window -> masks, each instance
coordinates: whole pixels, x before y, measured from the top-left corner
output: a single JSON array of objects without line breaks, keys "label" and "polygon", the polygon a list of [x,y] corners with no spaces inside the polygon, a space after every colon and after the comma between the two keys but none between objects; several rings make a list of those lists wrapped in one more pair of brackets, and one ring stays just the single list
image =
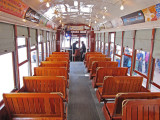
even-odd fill
[{"label": "window", "polygon": [[31,52],[31,60],[32,72],[32,76],[34,73],[34,67],[37,67],[37,61],[38,63],[37,58],[37,50],[35,50]]},{"label": "window", "polygon": [[101,41],[99,40],[98,52],[101,52]]},{"label": "window", "polygon": [[87,48],[87,41],[86,37],[80,37],[80,42],[81,40],[80,45],[81,48],[82,46],[82,42],[81,44],[82,40]]},{"label": "window", "polygon": [[43,45],[44,53],[43,51],[44,57],[44,61],[46,58],[46,43],[43,43]]},{"label": "window", "polygon": [[65,49],[66,48],[70,48],[70,37],[65,37],[65,38],[62,43],[62,48]]},{"label": "window", "polygon": [[150,56],[149,52],[141,51],[142,50],[137,50],[136,58],[135,65],[135,70],[136,70],[142,73],[143,74],[147,75],[148,71],[149,57]]},{"label": "window", "polygon": [[117,45],[116,48],[116,53],[117,55],[121,55],[121,46]]},{"label": "window", "polygon": [[110,34],[111,38],[110,51],[110,56],[112,61],[113,61],[113,57],[114,53],[113,54],[114,50],[114,33],[112,33]]},{"label": "window", "polygon": [[49,57],[50,51],[49,41],[48,43],[47,41],[47,57]]},{"label": "window", "polygon": [[42,59],[42,45],[41,42],[38,46],[39,56],[39,65],[41,63]]},{"label": "window", "polygon": [[104,42],[101,42],[101,52],[103,53],[104,46]]},{"label": "window", "polygon": [[28,62],[26,62],[26,63],[22,65],[19,67],[20,81],[20,88],[22,88],[23,84],[23,78],[24,76],[28,76],[29,75],[28,72],[29,74],[28,70],[29,70],[28,66]]},{"label": "window", "polygon": [[23,62],[23,61],[27,60],[27,49],[26,42],[26,38],[22,37],[24,38],[21,37],[18,37],[17,41],[18,39],[18,55],[19,63]]},{"label": "window", "polygon": [[124,49],[124,54],[131,55],[132,57],[132,49],[127,47]]},{"label": "window", "polygon": [[105,46],[105,55],[108,55],[108,43],[106,43]]},{"label": "window", "polygon": [[155,63],[153,77],[153,82],[160,86],[160,78],[159,80],[160,76],[160,59],[155,59]]},{"label": "window", "polygon": [[0,100],[4,99],[3,98],[2,95],[3,93],[7,93],[11,92],[14,88],[14,81],[13,70],[12,57],[12,53],[6,53],[8,54],[1,55],[0,58],[0,67],[1,65],[0,70],[1,76],[0,91]]}]

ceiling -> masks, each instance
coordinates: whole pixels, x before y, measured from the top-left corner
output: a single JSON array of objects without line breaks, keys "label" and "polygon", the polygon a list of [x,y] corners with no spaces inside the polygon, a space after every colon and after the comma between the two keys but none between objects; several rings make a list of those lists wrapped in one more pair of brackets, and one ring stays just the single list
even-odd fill
[{"label": "ceiling", "polygon": [[[160,3],[160,0],[76,0],[76,3],[75,0],[21,0],[24,2],[30,6],[30,7],[46,17],[50,20],[51,20],[58,25],[63,24],[92,24],[92,26],[98,26],[99,24],[107,22],[120,17],[131,13],[148,7],[155,4]],[[120,10],[120,7],[122,3],[123,1],[124,9],[125,10]],[[46,3],[49,2],[50,6],[51,7],[46,7]],[[96,20],[96,24],[95,22]]]}]

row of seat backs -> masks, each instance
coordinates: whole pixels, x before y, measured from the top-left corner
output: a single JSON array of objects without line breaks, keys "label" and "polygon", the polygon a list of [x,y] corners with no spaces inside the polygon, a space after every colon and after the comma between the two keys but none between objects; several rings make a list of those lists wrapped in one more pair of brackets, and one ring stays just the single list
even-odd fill
[{"label": "row of seat backs", "polygon": [[28,77],[23,77],[23,83],[24,83],[23,87],[23,91],[20,92],[29,92],[42,93],[46,93],[57,92],[62,93],[63,99],[66,100],[67,98],[66,87],[67,89],[67,83],[66,79],[62,76],[32,76]]},{"label": "row of seat backs", "polygon": [[[160,93],[158,92],[135,92],[131,93],[119,93],[116,95],[115,102],[113,103],[105,103],[103,109],[107,109],[112,118],[113,117],[121,117],[123,112],[123,119],[125,120],[144,120],[142,119],[136,119],[138,118],[145,113],[139,113],[142,112],[142,111],[146,113],[146,115],[151,114],[153,114],[153,111],[158,113],[158,115],[160,111],[158,106],[160,105],[160,104],[154,108],[153,105],[156,105],[157,102],[155,102],[159,97],[160,99]],[[131,115],[125,114],[130,111],[130,112],[132,111],[132,117],[135,117],[134,119],[130,119],[129,116]],[[134,102],[135,104],[129,103],[130,100],[134,100]],[[132,107],[128,107],[131,105],[132,104]],[[151,102],[146,102],[149,100]],[[152,110],[152,111],[149,112],[149,110]],[[154,119],[154,120],[158,120],[159,119]],[[143,102],[139,102],[142,100]],[[134,110],[130,110],[133,108]],[[112,105],[113,107],[113,108],[111,107]],[[151,109],[148,108],[151,107]],[[143,106],[145,105],[146,107]],[[147,114],[146,112],[147,109]],[[140,98],[141,100],[139,100]],[[158,117],[159,118],[160,116]],[[126,119],[127,118],[129,119]]]},{"label": "row of seat backs", "polygon": [[52,54],[65,54],[69,55],[69,52],[52,52]]},{"label": "row of seat backs", "polygon": [[125,100],[123,104],[123,110],[122,108],[123,112],[122,119],[125,120],[160,120],[160,99],[136,99],[138,100],[132,99],[134,100]]},{"label": "row of seat backs", "polygon": [[100,61],[98,62],[104,61],[102,62],[107,61],[111,61],[111,58],[107,57],[109,58],[105,57],[91,57],[90,59],[89,57],[88,70],[90,71],[92,67],[93,62],[96,61]]},{"label": "row of seat backs", "polygon": [[102,95],[107,95],[109,97],[114,95],[114,96],[120,92],[140,92],[141,90],[143,79],[143,77],[131,76],[113,76],[115,77],[109,76],[111,77],[106,76],[105,78],[104,76],[104,80],[102,88]]},{"label": "row of seat backs", "polygon": [[91,54],[103,54],[100,52],[88,52],[85,54],[84,63],[86,63],[88,55]]},{"label": "row of seat backs", "polygon": [[103,54],[92,54],[87,56],[86,67],[89,68],[89,59],[93,57],[100,57],[98,58],[102,57],[105,58],[107,56]]},{"label": "row of seat backs", "polygon": [[66,57],[46,57],[46,61],[64,61],[68,62],[68,65],[70,63],[68,58]]},{"label": "row of seat backs", "polygon": [[102,85],[104,80],[104,77],[107,76],[127,76],[128,68],[126,67],[119,67],[115,68],[117,67],[112,67],[108,68],[98,67],[96,71],[96,77],[92,80],[94,81],[92,81],[94,85],[92,86],[95,88],[97,83]]},{"label": "row of seat backs", "polygon": [[110,61],[94,61],[92,64],[91,71],[90,72],[91,76],[95,74],[96,74],[96,69],[99,67],[118,67],[118,62]]},{"label": "row of seat backs", "polygon": [[69,66],[68,62],[64,61],[42,61],[40,66],[43,67],[66,67],[67,69],[68,70],[69,70]]},{"label": "row of seat backs", "polygon": [[55,119],[63,119],[65,118],[64,111],[64,105],[62,97],[57,93],[11,93],[7,94],[3,94],[3,97],[6,108],[9,114],[9,116],[10,120],[15,117],[17,118],[17,117],[21,118],[30,116],[32,118],[37,117],[40,119],[43,115],[43,117],[47,117],[51,119],[52,119],[52,116]]},{"label": "row of seat backs", "polygon": [[64,57],[69,58],[69,54],[50,54],[49,57]]},{"label": "row of seat backs", "polygon": [[64,76],[66,80],[67,80],[69,76],[68,75],[67,69],[64,67],[35,67],[34,70],[34,76]]}]

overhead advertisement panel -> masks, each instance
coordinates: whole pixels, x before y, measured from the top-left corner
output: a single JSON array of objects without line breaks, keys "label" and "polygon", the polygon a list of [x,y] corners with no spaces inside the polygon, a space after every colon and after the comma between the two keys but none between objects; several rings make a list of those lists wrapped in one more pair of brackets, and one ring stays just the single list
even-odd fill
[{"label": "overhead advertisement panel", "polygon": [[157,12],[156,9],[156,5],[153,5],[153,6],[143,9],[142,11],[145,17],[145,21],[147,22],[148,21],[156,21],[157,19],[157,15],[156,17]]},{"label": "overhead advertisement panel", "polygon": [[0,11],[2,11],[15,16],[22,18],[24,18],[26,12],[29,7],[20,0],[0,0]]},{"label": "overhead advertisement panel", "polygon": [[28,8],[28,9],[25,15],[25,19],[35,23],[39,23],[41,16],[40,14],[39,14],[31,8]]},{"label": "overhead advertisement panel", "polygon": [[134,24],[141,23],[145,22],[145,20],[143,12],[141,10],[136,12],[135,12],[125,16],[121,17],[123,21],[124,25],[129,25]]},{"label": "overhead advertisement panel", "polygon": [[155,8],[156,8],[156,13],[157,19],[160,19],[160,3],[158,4],[157,4]]}]

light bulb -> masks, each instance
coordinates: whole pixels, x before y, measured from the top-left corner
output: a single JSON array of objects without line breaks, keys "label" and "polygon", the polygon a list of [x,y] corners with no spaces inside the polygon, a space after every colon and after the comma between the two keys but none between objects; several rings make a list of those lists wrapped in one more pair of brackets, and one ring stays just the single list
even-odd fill
[{"label": "light bulb", "polygon": [[97,23],[97,21],[94,22]]},{"label": "light bulb", "polygon": [[103,19],[105,19],[105,16],[103,16]]},{"label": "light bulb", "polygon": [[21,20],[24,22],[26,22],[26,20],[24,19]]},{"label": "light bulb", "polygon": [[50,7],[50,5],[48,1],[46,4],[46,7]]},{"label": "light bulb", "polygon": [[120,10],[124,10],[124,8],[123,3],[120,7]]}]

